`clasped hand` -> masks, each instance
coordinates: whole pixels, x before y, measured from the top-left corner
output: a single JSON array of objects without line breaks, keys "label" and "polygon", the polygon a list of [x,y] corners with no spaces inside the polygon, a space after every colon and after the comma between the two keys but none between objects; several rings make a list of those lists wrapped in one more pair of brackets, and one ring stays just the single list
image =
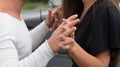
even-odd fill
[{"label": "clasped hand", "polygon": [[55,53],[61,50],[62,49],[67,50],[71,49],[71,47],[72,45],[70,44],[75,42],[74,39],[74,32],[76,31],[76,27],[73,25],[75,25],[81,21],[78,19],[77,20],[78,15],[73,15],[68,18],[66,19],[63,19],[63,21],[53,33],[49,39],[48,38],[48,43],[49,43],[51,48],[52,48]]}]

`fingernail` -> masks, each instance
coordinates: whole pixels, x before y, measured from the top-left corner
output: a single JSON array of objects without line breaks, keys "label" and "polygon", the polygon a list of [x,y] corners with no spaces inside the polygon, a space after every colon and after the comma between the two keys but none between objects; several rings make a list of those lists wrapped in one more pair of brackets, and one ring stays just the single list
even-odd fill
[{"label": "fingernail", "polygon": [[64,19],[63,17],[63,22],[66,21],[65,17]]},{"label": "fingernail", "polygon": [[58,45],[60,49],[61,49],[61,45]]},{"label": "fingernail", "polygon": [[76,19],[79,21],[80,21],[80,19]]},{"label": "fingernail", "polygon": [[74,31],[75,30],[78,28],[74,27]]},{"label": "fingernail", "polygon": [[65,30],[65,26],[60,27],[64,30]]},{"label": "fingernail", "polygon": [[63,36],[61,35],[57,36],[59,37],[60,41],[64,41],[65,40]]},{"label": "fingernail", "polygon": [[63,18],[63,21],[66,25],[67,21],[67,20]]},{"label": "fingernail", "polygon": [[78,14],[75,14],[75,16],[78,16]]}]

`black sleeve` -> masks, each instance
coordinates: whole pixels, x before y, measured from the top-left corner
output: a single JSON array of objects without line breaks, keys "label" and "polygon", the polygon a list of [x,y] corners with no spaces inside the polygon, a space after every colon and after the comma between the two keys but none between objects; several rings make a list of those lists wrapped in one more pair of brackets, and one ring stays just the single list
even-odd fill
[{"label": "black sleeve", "polygon": [[120,47],[120,14],[117,9],[113,6],[108,6],[102,9],[97,12],[96,13],[95,17],[94,18],[94,23],[93,21],[92,26],[93,24],[92,29],[90,33],[90,36],[89,36],[87,44],[88,44],[88,48],[90,52],[92,55],[96,55],[100,53],[109,49],[119,49]]}]

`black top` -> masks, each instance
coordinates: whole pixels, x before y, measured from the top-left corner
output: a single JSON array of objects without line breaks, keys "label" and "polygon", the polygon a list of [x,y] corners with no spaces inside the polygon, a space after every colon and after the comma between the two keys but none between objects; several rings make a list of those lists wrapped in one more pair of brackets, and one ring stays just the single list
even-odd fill
[{"label": "black top", "polygon": [[[110,62],[109,67],[111,67],[110,64],[111,64],[114,57],[115,52],[119,49],[120,49],[120,14],[114,5],[110,2],[108,1],[110,0],[100,0],[102,1],[98,1],[93,5],[92,6],[88,11],[84,18],[83,19],[80,24],[76,25],[77,29],[76,33],[75,34],[75,39],[78,44],[86,51],[92,55],[96,56],[97,55],[104,51],[108,50],[109,48],[111,51],[111,58]],[[79,67],[74,63],[73,63],[73,67]],[[89,58],[88,59],[89,61]]]}]

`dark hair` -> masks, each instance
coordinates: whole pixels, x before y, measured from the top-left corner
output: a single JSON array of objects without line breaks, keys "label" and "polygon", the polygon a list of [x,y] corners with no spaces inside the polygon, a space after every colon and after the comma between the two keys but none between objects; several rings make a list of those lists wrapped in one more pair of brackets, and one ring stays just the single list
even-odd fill
[{"label": "dark hair", "polygon": [[113,61],[112,66],[113,67],[117,67],[120,61],[120,50],[119,48],[116,52],[116,54]]},{"label": "dark hair", "polygon": [[116,8],[119,12],[120,14],[120,8],[118,2],[118,0],[109,0]]},{"label": "dark hair", "polygon": [[[118,49],[116,53],[116,55],[113,61],[112,67],[117,67],[118,63],[119,65],[120,59],[120,49]],[[109,0],[116,8],[118,11],[120,15],[120,8],[118,2],[118,0]]]},{"label": "dark hair", "polygon": [[63,1],[62,4],[63,8],[62,6],[63,13],[62,11],[63,15],[63,18],[67,18],[72,15],[74,14],[78,14],[79,16],[80,17],[84,7],[82,1],[83,0],[61,0]]}]

